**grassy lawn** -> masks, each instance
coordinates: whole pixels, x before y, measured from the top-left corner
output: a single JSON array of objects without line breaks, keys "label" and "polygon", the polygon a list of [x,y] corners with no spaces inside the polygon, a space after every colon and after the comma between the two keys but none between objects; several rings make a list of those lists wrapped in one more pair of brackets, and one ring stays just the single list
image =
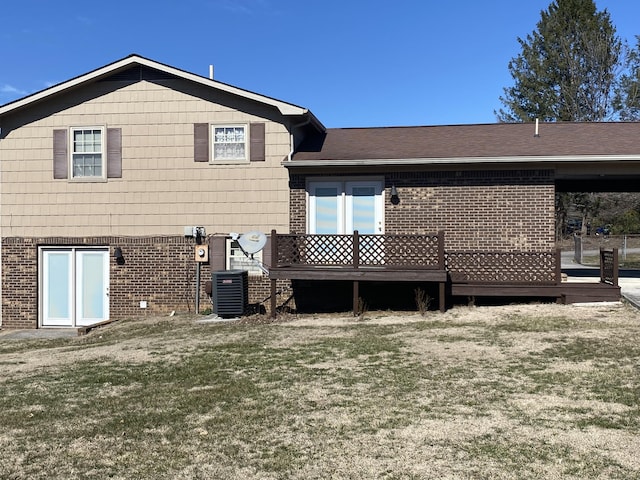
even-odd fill
[{"label": "grassy lawn", "polygon": [[79,338],[59,340],[0,340],[0,479],[100,478],[129,479],[341,479],[512,478],[623,479],[640,478],[640,313],[626,306],[523,305],[504,307],[457,308],[443,314],[370,312],[361,320],[346,315],[289,317],[273,323],[257,318],[234,323],[200,324],[187,317],[123,321]]}]

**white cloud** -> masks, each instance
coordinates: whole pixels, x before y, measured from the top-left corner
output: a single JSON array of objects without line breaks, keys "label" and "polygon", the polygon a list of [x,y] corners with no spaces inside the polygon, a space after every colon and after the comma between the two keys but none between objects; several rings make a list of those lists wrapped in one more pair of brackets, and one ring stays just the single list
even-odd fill
[{"label": "white cloud", "polygon": [[90,26],[94,24],[94,22],[92,18],[84,16],[76,16],[76,19],[78,22],[88,26]]},{"label": "white cloud", "polygon": [[4,95],[26,95],[28,92],[19,89],[10,85],[6,84],[0,86],[0,93]]},{"label": "white cloud", "polygon": [[246,5],[244,5],[240,2],[224,0],[216,4],[221,8],[228,11],[233,13],[246,14],[251,14],[252,10]]},{"label": "white cloud", "polygon": [[217,0],[212,3],[212,6],[222,9],[235,14],[252,15],[263,11],[269,8],[269,4],[268,0]]}]

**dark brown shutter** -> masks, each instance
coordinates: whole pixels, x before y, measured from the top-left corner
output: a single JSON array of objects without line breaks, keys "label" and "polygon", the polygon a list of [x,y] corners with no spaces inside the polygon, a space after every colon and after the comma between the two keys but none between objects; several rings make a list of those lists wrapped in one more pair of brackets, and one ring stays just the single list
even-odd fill
[{"label": "dark brown shutter", "polygon": [[107,128],[107,178],[122,178],[122,153],[121,128]]},{"label": "dark brown shutter", "polygon": [[196,123],[194,126],[194,162],[209,162],[209,124],[203,123]]},{"label": "dark brown shutter", "polygon": [[64,179],[68,178],[68,169],[69,161],[67,145],[68,141],[68,130],[64,129],[53,131],[53,175],[54,179]]},{"label": "dark brown shutter", "polygon": [[226,238],[223,236],[214,236],[210,238],[209,245],[209,260],[210,268],[211,272],[226,270]]},{"label": "dark brown shutter", "polygon": [[265,161],[265,123],[250,123],[250,161]]},{"label": "dark brown shutter", "polygon": [[271,237],[269,234],[267,237],[267,241],[262,251],[262,262],[264,266],[268,268],[272,265],[271,252]]}]

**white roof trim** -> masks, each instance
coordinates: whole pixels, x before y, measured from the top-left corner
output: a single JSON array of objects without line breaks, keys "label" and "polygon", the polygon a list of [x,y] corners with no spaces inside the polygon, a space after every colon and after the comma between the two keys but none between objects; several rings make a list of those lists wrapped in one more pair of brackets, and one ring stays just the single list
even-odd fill
[{"label": "white roof trim", "polygon": [[284,115],[303,115],[309,113],[308,109],[261,95],[197,75],[166,65],[136,55],[132,55],[123,59],[88,73],[10,103],[0,108],[0,115],[4,114],[55,95],[66,90],[107,75],[132,65],[138,64],[159,70],[193,82],[275,107]]},{"label": "white roof trim", "polygon": [[528,163],[583,163],[640,161],[640,155],[584,155],[580,156],[518,156],[496,157],[467,157],[433,158],[387,159],[364,159],[342,160],[286,160],[281,163],[287,167],[319,167],[330,166],[334,167],[363,166],[387,166],[394,165],[398,166],[415,165],[462,165],[506,163],[519,164]]}]

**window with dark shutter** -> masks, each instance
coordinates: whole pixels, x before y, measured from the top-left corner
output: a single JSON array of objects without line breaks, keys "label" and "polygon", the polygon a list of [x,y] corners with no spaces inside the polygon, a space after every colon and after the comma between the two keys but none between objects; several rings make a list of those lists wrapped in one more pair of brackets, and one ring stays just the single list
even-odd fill
[{"label": "window with dark shutter", "polygon": [[226,164],[261,161],[265,161],[265,123],[211,125],[203,123],[194,123],[194,161]]},{"label": "window with dark shutter", "polygon": [[68,130],[62,128],[62,130],[53,130],[53,175],[54,179],[68,179],[68,167],[69,161],[67,143],[68,145]]},{"label": "window with dark shutter", "polygon": [[209,124],[205,123],[196,123],[194,126],[194,162],[209,162]]},{"label": "window with dark shutter", "polygon": [[89,127],[73,127],[69,129],[53,129],[53,179],[71,179],[75,181],[94,181],[101,179],[122,177],[122,138],[121,128]]},{"label": "window with dark shutter", "polygon": [[265,123],[251,123],[250,126],[250,161],[265,161]]},{"label": "window with dark shutter", "polygon": [[107,178],[122,178],[122,153],[121,128],[107,128]]}]

